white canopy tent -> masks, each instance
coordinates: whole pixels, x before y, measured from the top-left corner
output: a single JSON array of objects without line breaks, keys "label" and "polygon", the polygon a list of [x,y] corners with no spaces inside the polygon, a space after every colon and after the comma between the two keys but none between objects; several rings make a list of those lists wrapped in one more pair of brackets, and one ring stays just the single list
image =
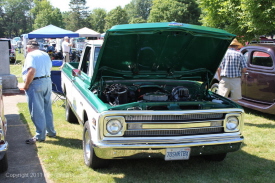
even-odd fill
[{"label": "white canopy tent", "polygon": [[101,34],[93,30],[86,27],[85,27],[83,28],[82,28],[76,31],[77,32],[74,32],[79,34],[79,37],[94,37],[98,39],[99,39]]}]

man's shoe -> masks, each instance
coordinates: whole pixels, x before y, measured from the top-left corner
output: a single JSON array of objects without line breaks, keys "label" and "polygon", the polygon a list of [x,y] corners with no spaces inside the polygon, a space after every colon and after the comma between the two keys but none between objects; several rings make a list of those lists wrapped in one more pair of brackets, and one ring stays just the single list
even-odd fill
[{"label": "man's shoe", "polygon": [[39,140],[34,137],[25,141],[26,144],[34,144],[37,142],[35,141],[42,142],[46,140]]},{"label": "man's shoe", "polygon": [[49,135],[48,133],[45,135],[51,138],[56,138],[56,135]]},{"label": "man's shoe", "polygon": [[33,138],[29,139],[25,141],[27,145],[28,144],[35,144],[36,142],[36,138]]}]

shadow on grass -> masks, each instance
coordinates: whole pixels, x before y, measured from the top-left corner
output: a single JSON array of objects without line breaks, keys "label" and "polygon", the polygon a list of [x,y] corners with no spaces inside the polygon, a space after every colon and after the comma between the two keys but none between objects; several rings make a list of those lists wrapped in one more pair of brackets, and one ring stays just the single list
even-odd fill
[{"label": "shadow on grass", "polygon": [[274,122],[274,123],[268,123],[258,124],[246,122],[245,125],[248,126],[253,126],[261,128],[275,128],[275,119],[275,115],[264,113],[262,113],[262,112],[247,108],[244,107],[244,110],[246,114],[251,114],[257,117],[264,118],[267,120],[270,120]]},{"label": "shadow on grass", "polygon": [[[46,143],[56,145],[67,147],[74,149],[82,149],[82,140],[78,139],[70,138],[65,138],[58,136],[57,136],[53,138],[49,137],[46,137],[46,141],[42,143]],[[26,127],[29,133],[31,134],[31,130],[27,122],[27,120],[24,115],[25,114],[20,113],[20,119],[22,120],[24,124],[27,124]]]},{"label": "shadow on grass", "polygon": [[203,157],[191,157],[191,159],[187,161],[164,161],[164,159],[150,159],[128,160],[111,160],[108,168],[97,170],[99,173],[119,175],[124,174],[123,178],[114,178],[115,182],[123,183],[124,182],[171,182],[175,183],[190,182],[239,182],[272,182],[275,178],[274,174],[275,168],[275,162],[262,158],[257,157],[242,151],[231,153],[229,153],[226,159],[222,162],[214,162],[205,160]]},{"label": "shadow on grass", "polygon": [[245,112],[245,113],[254,115],[260,117],[262,117],[269,120],[274,120],[275,122],[275,115],[269,114],[254,110],[249,108],[243,107],[243,108]]},{"label": "shadow on grass", "polygon": [[57,137],[52,138],[50,137],[46,137],[46,141],[43,143],[46,143],[56,145],[68,147],[74,149],[82,149],[82,140],[78,139],[70,138],[65,138],[57,136]]}]

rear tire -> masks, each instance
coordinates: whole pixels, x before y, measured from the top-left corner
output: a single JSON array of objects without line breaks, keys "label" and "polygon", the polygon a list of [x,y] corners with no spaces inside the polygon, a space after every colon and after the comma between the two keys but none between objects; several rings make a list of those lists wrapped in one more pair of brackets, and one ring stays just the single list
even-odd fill
[{"label": "rear tire", "polygon": [[8,163],[7,154],[6,152],[4,156],[0,161],[0,173],[7,171],[8,167]]},{"label": "rear tire", "polygon": [[220,154],[206,155],[203,157],[207,160],[212,161],[223,161],[226,157],[227,153],[222,153]]},{"label": "rear tire", "polygon": [[76,116],[72,110],[68,102],[67,97],[66,100],[66,106],[65,104],[66,113],[64,114],[66,114],[65,118],[66,116],[66,121],[70,122],[71,123],[77,123],[78,121]]},{"label": "rear tire", "polygon": [[16,60],[14,59],[10,59],[10,63],[14,64]]},{"label": "rear tire", "polygon": [[88,124],[88,122],[86,122],[84,126],[83,135],[83,149],[84,161],[87,166],[93,169],[102,168],[106,167],[108,161],[100,158],[96,156],[93,146],[93,142],[91,138],[91,132],[90,128]]}]

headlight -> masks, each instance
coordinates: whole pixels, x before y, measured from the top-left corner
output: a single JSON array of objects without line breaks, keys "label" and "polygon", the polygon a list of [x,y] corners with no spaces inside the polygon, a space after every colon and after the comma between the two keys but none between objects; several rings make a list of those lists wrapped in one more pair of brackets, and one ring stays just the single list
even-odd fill
[{"label": "headlight", "polygon": [[237,126],[238,128],[239,122],[239,121],[237,117],[232,116],[227,118],[226,126],[227,130],[233,131],[231,130],[236,130]]},{"label": "headlight", "polygon": [[119,137],[123,136],[126,129],[127,124],[126,126],[125,118],[122,116],[108,116],[104,118],[103,123],[104,127],[103,130],[103,135],[107,137],[115,137],[113,136]]},{"label": "headlight", "polygon": [[121,122],[119,120],[115,119],[112,119],[108,121],[106,125],[107,132],[113,135],[117,135],[121,131],[123,126]]}]

